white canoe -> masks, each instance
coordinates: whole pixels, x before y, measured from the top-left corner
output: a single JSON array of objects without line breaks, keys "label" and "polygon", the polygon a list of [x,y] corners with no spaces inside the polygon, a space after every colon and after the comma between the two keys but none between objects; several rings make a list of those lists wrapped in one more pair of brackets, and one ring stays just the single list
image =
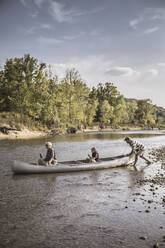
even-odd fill
[{"label": "white canoe", "polygon": [[53,166],[41,166],[23,162],[19,161],[13,161],[12,168],[13,173],[18,174],[29,174],[50,173],[56,173],[71,172],[86,171],[97,170],[113,168],[122,166],[126,166],[134,162],[135,160],[135,156],[133,155],[122,155],[124,156],[120,156],[112,158],[104,158],[99,160],[99,162],[93,163],[84,163],[83,160],[76,161],[60,162],[57,165]]}]

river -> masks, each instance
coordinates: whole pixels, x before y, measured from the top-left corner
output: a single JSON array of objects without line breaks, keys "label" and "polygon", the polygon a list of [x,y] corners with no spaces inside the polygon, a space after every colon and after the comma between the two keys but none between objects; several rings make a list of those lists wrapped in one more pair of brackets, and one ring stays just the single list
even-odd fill
[{"label": "river", "polygon": [[34,175],[13,175],[11,171],[11,165],[13,160],[19,160],[29,162],[36,162],[40,153],[45,154],[44,142],[51,141],[56,151],[58,160],[60,161],[82,159],[86,158],[91,147],[95,146],[99,152],[100,157],[108,157],[127,153],[131,150],[122,139],[127,135],[145,144],[146,147],[158,147],[165,144],[165,134],[161,134],[156,131],[137,131],[135,132],[114,132],[79,134],[64,136],[57,136],[53,138],[48,138],[25,140],[0,140],[0,247],[13,248],[84,248],[84,247],[93,248],[109,247],[111,248],[128,247],[132,248],[147,247],[152,247],[158,242],[160,247],[165,247],[165,207],[162,203],[163,196],[165,196],[164,185],[153,185],[153,183],[136,183],[141,180],[151,179],[158,173],[164,176],[165,172],[159,163],[151,165],[143,170],[145,164],[143,160],[139,160],[137,165],[138,172],[133,171],[132,168],[120,168],[103,170],[99,171],[56,174]]}]

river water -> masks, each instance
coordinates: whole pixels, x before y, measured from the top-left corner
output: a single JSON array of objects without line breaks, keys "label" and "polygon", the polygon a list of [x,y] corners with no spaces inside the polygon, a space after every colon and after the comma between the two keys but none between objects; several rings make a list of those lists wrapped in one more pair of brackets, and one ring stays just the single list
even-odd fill
[{"label": "river water", "polygon": [[162,203],[163,196],[165,195],[164,185],[152,185],[152,183],[142,184],[137,184],[138,180],[152,179],[158,173],[165,176],[165,171],[161,168],[161,164],[152,164],[144,170],[145,164],[143,160],[139,160],[137,165],[138,172],[133,171],[132,168],[119,168],[87,172],[68,173],[37,175],[13,175],[11,171],[11,165],[13,160],[17,160],[29,162],[36,162],[40,153],[45,154],[45,149],[44,145],[45,141],[51,141],[56,151],[58,160],[60,161],[82,159],[86,158],[91,147],[95,146],[99,152],[100,157],[106,157],[119,155],[128,153],[130,149],[122,139],[127,135],[145,144],[146,147],[158,147],[165,144],[165,135],[158,132],[150,131],[139,131],[134,132],[113,132],[81,134],[29,140],[0,140],[0,247],[13,248],[47,248],[76,248],[81,247],[95,248],[108,247],[112,248],[127,247],[133,248],[147,247],[151,247],[158,242],[160,247],[165,247],[165,207]]}]

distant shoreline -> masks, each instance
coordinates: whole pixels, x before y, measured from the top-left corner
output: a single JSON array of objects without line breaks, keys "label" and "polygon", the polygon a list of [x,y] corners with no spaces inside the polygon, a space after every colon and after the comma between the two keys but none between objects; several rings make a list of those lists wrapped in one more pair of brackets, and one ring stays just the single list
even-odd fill
[{"label": "distant shoreline", "polygon": [[[54,135],[49,132],[43,131],[32,131],[27,129],[26,129],[19,130],[12,130],[8,131],[8,134],[7,134],[0,132],[0,140],[4,140],[21,139],[29,139],[45,137],[51,137],[59,135],[67,135],[67,133],[63,134],[59,133]],[[137,127],[128,127],[116,128],[107,127],[103,129],[101,129],[97,126],[93,126],[95,127],[86,127],[88,128],[81,130],[79,130],[75,133],[81,133],[83,134],[93,132],[91,133],[98,132],[103,132],[128,131],[132,131],[145,130],[143,129],[145,128]],[[147,131],[152,131],[152,129],[145,129]],[[159,129],[155,129],[153,130],[157,130]]]},{"label": "distant shoreline", "polygon": [[115,128],[107,127],[102,129],[98,127],[94,126],[96,127],[91,128],[93,127],[89,127],[79,132],[85,133],[90,132],[99,132],[114,131],[130,131],[143,130],[143,128],[139,127],[125,127]]}]

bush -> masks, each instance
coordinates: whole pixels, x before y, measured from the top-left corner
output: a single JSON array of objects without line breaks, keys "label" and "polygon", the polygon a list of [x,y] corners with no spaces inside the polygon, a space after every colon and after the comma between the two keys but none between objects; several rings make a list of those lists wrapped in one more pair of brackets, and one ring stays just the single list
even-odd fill
[{"label": "bush", "polygon": [[42,123],[33,120],[29,117],[25,115],[21,115],[20,113],[10,112],[1,112],[0,115],[0,122],[1,126],[10,126],[8,127],[13,128],[19,131],[24,128],[28,128],[32,130],[45,130],[46,127],[42,125]]}]

